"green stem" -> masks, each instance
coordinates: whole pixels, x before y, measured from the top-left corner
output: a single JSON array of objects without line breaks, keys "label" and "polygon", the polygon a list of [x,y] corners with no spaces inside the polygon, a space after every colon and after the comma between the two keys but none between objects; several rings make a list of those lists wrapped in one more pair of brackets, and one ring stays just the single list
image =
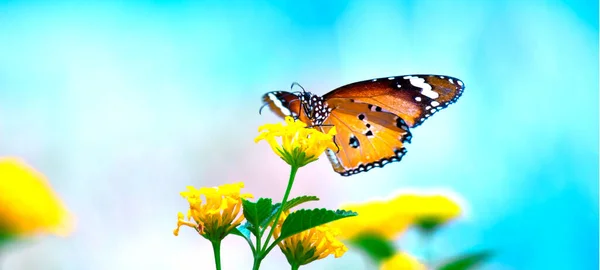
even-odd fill
[{"label": "green stem", "polygon": [[256,230],[257,234],[255,238],[256,238],[256,251],[252,253],[254,253],[255,257],[261,254],[262,249],[261,247],[261,243],[262,233],[260,229],[261,228],[256,228]]},{"label": "green stem", "polygon": [[251,269],[256,270],[258,270],[262,261],[263,258],[265,258],[259,255],[261,254],[255,254],[254,259],[253,268]]},{"label": "green stem", "polygon": [[273,243],[265,250],[264,254],[268,254],[276,245],[277,247],[277,240],[280,238],[276,238],[278,239],[275,239]]},{"label": "green stem", "polygon": [[242,237],[246,240],[250,247],[253,254],[255,254],[257,249],[254,246],[253,242],[251,241],[252,240],[245,237]]},{"label": "green stem", "polygon": [[261,247],[261,239],[260,235],[262,235],[261,230],[257,228],[256,230],[258,235],[256,237],[256,250],[253,250],[254,259],[253,266],[252,270],[258,270],[260,266],[261,262],[264,257],[262,256]]},{"label": "green stem", "polygon": [[268,245],[276,225],[277,224],[289,195],[294,182],[295,176],[298,170],[297,166],[292,165],[289,179],[286,191],[282,200],[281,206],[278,211],[275,217],[273,225],[275,226],[271,226],[271,229],[265,241],[265,243],[262,250],[259,251],[259,253],[266,255],[265,251],[266,251],[269,245]]},{"label": "green stem", "polygon": [[220,248],[221,240],[216,240],[218,241],[212,241],[211,240],[213,249],[215,261],[216,266],[216,270],[221,270],[221,265],[220,252]]},{"label": "green stem", "polygon": [[294,263],[295,264],[291,264],[291,270],[298,270],[300,266],[298,264]]}]

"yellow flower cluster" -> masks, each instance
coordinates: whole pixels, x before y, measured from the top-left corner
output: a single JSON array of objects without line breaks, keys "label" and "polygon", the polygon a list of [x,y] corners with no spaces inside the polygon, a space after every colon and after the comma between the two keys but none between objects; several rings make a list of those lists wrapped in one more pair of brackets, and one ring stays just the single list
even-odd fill
[{"label": "yellow flower cluster", "polygon": [[383,237],[387,239],[393,239],[408,228],[412,223],[412,218],[404,214],[401,208],[399,208],[390,201],[371,201],[371,202],[360,204],[348,204],[341,207],[343,209],[350,209],[358,213],[358,215],[333,222],[332,225],[337,227],[342,231],[341,239],[353,239],[363,234],[371,234]]},{"label": "yellow flower cluster", "polygon": [[394,255],[388,259],[383,262],[380,267],[380,270],[427,270],[426,266],[420,262],[415,258],[408,254],[403,252],[399,252]]},{"label": "yellow flower cluster", "polygon": [[64,236],[70,233],[73,229],[73,218],[53,190],[44,176],[19,159],[6,157],[0,158],[0,233],[18,236],[27,236],[39,233],[50,233]]},{"label": "yellow flower cluster", "polygon": [[[338,149],[332,137],[337,133],[334,126],[327,133],[323,133],[315,129],[306,127],[306,124],[300,121],[296,121],[291,117],[285,117],[286,126],[280,123],[274,124],[266,124],[259,127],[260,134],[255,138],[255,142],[262,140],[266,140],[277,155],[278,155],[287,163],[298,168],[306,165],[311,162],[316,161],[321,154],[328,148],[333,149]],[[277,138],[280,138],[279,142]]]},{"label": "yellow flower cluster", "polygon": [[[251,198],[252,194],[240,194],[241,190],[244,186],[242,182],[231,184],[225,184],[218,187],[209,188],[205,187],[198,189],[188,186],[186,191],[179,193],[189,202],[189,209],[187,215],[187,222],[184,218],[183,213],[178,213],[178,220],[177,227],[173,233],[177,236],[182,225],[188,226],[193,228],[208,239],[222,239],[233,229],[237,227],[243,220],[244,216],[240,213],[242,209],[242,198]],[[201,196],[204,196],[204,201]]]},{"label": "yellow flower cluster", "polygon": [[[342,231],[341,237],[350,241],[358,239],[362,236],[377,236],[389,241],[395,241],[398,236],[409,228],[414,226],[426,232],[431,232],[440,226],[459,216],[461,212],[461,207],[456,201],[447,196],[440,194],[430,195],[426,194],[404,193],[387,200],[378,200],[357,204],[350,204],[340,207],[344,209],[351,209],[359,215],[336,221],[331,224]],[[394,269],[423,270],[427,268],[415,258],[404,252],[399,252],[394,255],[382,261],[380,266],[382,270]]]},{"label": "yellow flower cluster", "polygon": [[459,216],[461,212],[460,205],[448,197],[443,195],[400,194],[394,198],[387,200],[381,200],[358,204],[350,204],[340,207],[343,209],[351,209],[359,214],[356,216],[336,221],[331,225],[341,228],[343,239],[352,239],[362,234],[374,234],[392,240],[398,236],[412,225],[418,225],[422,222],[436,222],[436,225],[442,225]]},{"label": "yellow flower cluster", "polygon": [[439,226],[443,225],[456,218],[461,214],[461,207],[457,202],[446,196],[439,194],[433,194],[429,195],[425,194],[421,195],[417,194],[405,194],[394,199],[391,203],[404,208],[405,215],[413,218],[413,222],[422,229],[426,230],[432,230]]},{"label": "yellow flower cluster", "polygon": [[[278,245],[290,264],[299,266],[307,264],[317,260],[325,258],[330,255],[334,255],[335,259],[340,257],[349,249],[336,237],[340,235],[340,230],[325,224],[296,234],[286,238],[282,241],[278,243]],[[282,225],[290,211],[282,212],[282,217],[274,230],[275,239],[279,237]]]}]

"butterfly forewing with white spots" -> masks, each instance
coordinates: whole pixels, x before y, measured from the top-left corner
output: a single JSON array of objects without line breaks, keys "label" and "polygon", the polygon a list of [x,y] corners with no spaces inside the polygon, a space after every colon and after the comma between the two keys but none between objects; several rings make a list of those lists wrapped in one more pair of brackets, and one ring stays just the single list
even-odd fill
[{"label": "butterfly forewing with white spots", "polygon": [[329,102],[335,99],[353,99],[357,102],[365,103],[378,106],[403,118],[408,123],[409,127],[415,127],[419,125],[435,113],[455,102],[462,94],[464,87],[463,81],[453,77],[437,75],[404,75],[406,76],[388,77],[380,78],[358,82],[346,85],[336,89],[324,95],[325,100]]}]

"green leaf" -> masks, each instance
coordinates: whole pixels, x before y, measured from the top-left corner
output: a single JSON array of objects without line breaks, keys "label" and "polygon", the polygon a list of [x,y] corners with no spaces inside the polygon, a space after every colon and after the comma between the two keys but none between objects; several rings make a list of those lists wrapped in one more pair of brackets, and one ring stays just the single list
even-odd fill
[{"label": "green leaf", "polygon": [[352,244],[360,248],[368,254],[374,261],[378,263],[386,259],[391,257],[395,254],[395,250],[394,246],[392,242],[378,235],[370,234],[363,234],[358,236],[352,240]]},{"label": "green leaf", "polygon": [[15,239],[15,235],[9,233],[4,231],[0,230],[0,249],[4,247],[4,246],[8,244]]},{"label": "green leaf", "polygon": [[318,201],[319,199],[318,197],[314,196],[301,196],[292,199],[286,202],[285,207],[284,205],[283,211],[285,211],[289,210],[294,207],[306,202],[313,201]]},{"label": "green leaf", "polygon": [[425,217],[418,219],[416,222],[417,228],[419,228],[422,232],[426,234],[430,234],[436,231],[440,226],[444,224],[444,221],[436,217]]},{"label": "green leaf", "polygon": [[242,203],[243,205],[243,212],[244,216],[248,222],[251,226],[247,227],[257,236],[259,227],[270,216],[273,207],[271,198],[259,198],[257,202],[253,202],[243,199]]},{"label": "green leaf", "polygon": [[[313,201],[318,201],[319,199],[318,197],[314,196],[300,196],[287,201],[283,210],[284,211],[286,211],[294,207],[306,202]],[[275,217],[275,216],[281,205],[281,203],[277,203],[273,205],[272,209],[271,214],[265,221],[261,226],[265,226],[272,221]]]},{"label": "green leaf", "polygon": [[278,240],[284,239],[297,233],[340,219],[357,215],[357,213],[355,212],[343,210],[339,210],[333,211],[322,208],[320,209],[303,209],[290,213],[284,222],[281,229],[281,234]]},{"label": "green leaf", "polygon": [[261,223],[261,227],[265,227],[269,225],[275,217],[279,209],[281,204],[279,203],[277,203],[273,205],[272,206],[270,213],[266,219]]},{"label": "green leaf", "polygon": [[488,251],[481,251],[459,256],[455,258],[441,266],[438,270],[463,270],[474,269],[486,260],[488,260],[492,255],[492,251],[486,250]]}]

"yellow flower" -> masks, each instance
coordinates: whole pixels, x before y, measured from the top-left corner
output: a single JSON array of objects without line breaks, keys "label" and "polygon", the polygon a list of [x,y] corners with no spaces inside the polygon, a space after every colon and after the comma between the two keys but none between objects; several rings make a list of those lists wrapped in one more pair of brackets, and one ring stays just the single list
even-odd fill
[{"label": "yellow flower", "polygon": [[406,253],[400,252],[394,255],[383,262],[380,267],[380,270],[426,270],[426,266],[418,261],[417,259]]},{"label": "yellow flower", "polygon": [[[336,259],[340,257],[349,249],[336,237],[341,233],[338,229],[325,224],[293,235],[278,243],[278,245],[291,265],[301,266],[326,257],[333,254]],[[275,240],[279,237],[281,230],[281,225],[290,212],[286,211],[282,213],[280,220],[274,230]]]},{"label": "yellow flower", "polygon": [[359,214],[356,216],[342,219],[332,222],[331,225],[339,228],[342,233],[340,238],[351,240],[363,235],[375,235],[390,240],[394,239],[400,234],[407,230],[413,221],[411,217],[402,212],[389,201],[383,201],[378,200],[365,203],[343,205],[341,209],[351,209]]},{"label": "yellow flower", "polygon": [[359,214],[357,216],[339,220],[332,223],[332,226],[338,227],[342,232],[342,238],[351,240],[361,235],[376,235],[392,241],[414,224],[426,231],[431,231],[438,227],[459,216],[461,210],[460,205],[449,197],[439,194],[432,195],[412,193],[404,193],[387,200],[376,200],[364,203],[343,205],[341,209],[351,209]]},{"label": "yellow flower", "polygon": [[69,234],[73,229],[73,218],[53,190],[44,176],[29,166],[18,158],[4,157],[0,159],[0,234],[6,234],[16,236],[27,236],[39,233],[50,233],[65,236]]},{"label": "yellow flower", "polygon": [[[292,166],[301,167],[306,165],[311,162],[316,161],[321,154],[328,148],[333,149],[338,149],[332,137],[336,134],[335,127],[333,127],[327,133],[323,133],[315,129],[306,127],[306,124],[301,121],[296,121],[291,117],[285,117],[286,126],[280,123],[274,124],[266,124],[258,128],[261,133],[255,138],[255,142],[265,139],[268,142],[275,153],[281,157],[284,161]],[[279,136],[280,140],[276,140]]]},{"label": "yellow flower", "polygon": [[[252,194],[240,194],[241,189],[245,185],[241,182],[233,184],[225,184],[218,187],[207,188],[205,187],[198,189],[188,186],[186,191],[180,193],[183,197],[187,199],[190,208],[187,214],[187,222],[182,213],[178,213],[178,220],[177,227],[173,233],[177,236],[182,225],[188,226],[194,228],[202,235],[211,240],[221,240],[233,229],[237,227],[244,219],[243,214],[240,214],[242,207],[242,199],[251,198]],[[204,200],[200,197],[204,194]]]},{"label": "yellow flower", "polygon": [[461,214],[461,207],[456,200],[441,194],[406,194],[398,197],[391,202],[406,213],[406,215],[412,216],[416,225],[425,232],[430,232],[456,218]]}]

